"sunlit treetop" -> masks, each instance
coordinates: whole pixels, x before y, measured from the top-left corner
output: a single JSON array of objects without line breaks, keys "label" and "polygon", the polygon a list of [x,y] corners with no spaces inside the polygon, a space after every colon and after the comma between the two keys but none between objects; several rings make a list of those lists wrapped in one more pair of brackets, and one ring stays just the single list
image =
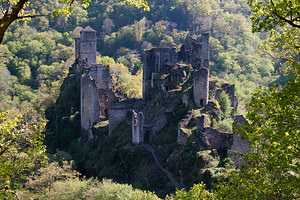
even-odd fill
[{"label": "sunlit treetop", "polygon": [[248,0],[248,3],[253,10],[252,11],[253,16],[251,17],[252,23],[252,28],[253,32],[266,31],[271,30],[277,26],[283,26],[287,24],[291,25],[291,26],[296,28],[300,28],[300,0]]},{"label": "sunlit treetop", "polygon": [[[51,16],[53,17],[59,14],[64,14],[68,16],[73,10],[74,6],[81,5],[84,9],[88,7],[91,0],[61,0],[61,3],[58,8],[55,8],[52,13],[46,14],[40,14],[32,13],[28,6],[31,2],[28,0],[0,0],[0,44],[2,43],[5,32],[12,22],[18,20],[27,20],[31,18],[39,17],[44,16]],[[120,0],[125,3],[133,5],[138,8],[142,8],[148,12],[149,8],[147,1],[143,0]]]}]

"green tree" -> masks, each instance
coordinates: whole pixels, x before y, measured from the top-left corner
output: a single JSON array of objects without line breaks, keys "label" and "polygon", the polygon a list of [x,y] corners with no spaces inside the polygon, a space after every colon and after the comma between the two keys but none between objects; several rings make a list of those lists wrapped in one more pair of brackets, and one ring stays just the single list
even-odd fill
[{"label": "green tree", "polygon": [[[4,35],[7,29],[11,24],[14,21],[23,19],[27,20],[31,18],[39,17],[44,16],[50,16],[50,14],[35,14],[32,10],[28,9],[29,7],[30,1],[28,0],[1,0],[0,3],[0,44],[2,43]],[[53,11],[52,16],[55,16],[59,14],[66,14],[67,16],[72,12],[74,8],[75,2],[80,2],[82,7],[86,8],[89,4],[91,0],[62,0],[61,5],[61,6],[57,8]],[[149,10],[149,8],[147,2],[143,0],[125,0],[124,2],[131,4],[139,8],[144,8],[145,10]]]},{"label": "green tree", "polygon": [[60,181],[64,181],[76,178],[76,177],[81,174],[77,172],[72,169],[72,165],[73,161],[61,161],[60,165],[59,162],[55,161],[48,164],[44,167],[40,168],[31,175],[27,180],[28,180],[25,184],[25,189],[23,189],[21,194],[19,195],[23,197],[27,195],[33,197],[35,198],[33,199],[40,199],[48,193],[51,192],[54,186],[55,182]]},{"label": "green tree", "polygon": [[[20,192],[20,197],[26,199],[31,199],[34,197],[40,199],[72,199],[76,200],[83,199],[89,199],[106,200],[110,199],[115,200],[121,200],[125,199],[132,200],[161,200],[154,193],[147,191],[143,191],[138,189],[134,189],[131,185],[124,184],[120,184],[116,183],[111,180],[104,179],[101,182],[96,179],[92,178],[88,179],[84,178],[81,179],[77,178],[69,178],[67,179],[58,179],[54,180],[51,190],[41,192],[37,190],[38,193],[33,194],[31,190],[23,191]],[[62,171],[64,171],[64,168],[54,167]],[[43,171],[44,174],[48,174],[49,172]],[[42,177],[38,177],[38,179],[42,179]]]},{"label": "green tree", "polygon": [[251,151],[245,155],[245,159],[243,165],[239,171],[230,174],[229,181],[225,184],[219,184],[219,199],[300,199],[300,150],[299,146],[300,122],[299,114],[300,106],[299,42],[299,1],[286,1],[282,0],[276,1],[248,1],[253,10],[252,25],[253,31],[268,31],[276,27],[278,31],[274,30],[270,31],[270,36],[261,47],[262,53],[281,59],[284,67],[285,65],[284,75],[288,78],[288,82],[282,87],[276,85],[268,89],[259,89],[255,91],[248,105],[247,124],[239,128],[239,132],[245,139],[249,141]]},{"label": "green tree", "polygon": [[0,114],[0,198],[5,198],[3,197],[9,196],[15,193],[15,189],[19,188],[31,171],[31,170],[40,165],[44,162],[45,158],[45,147],[43,144],[44,133],[43,135],[42,132],[45,126],[45,122],[41,122],[33,124],[28,121],[27,122],[25,117],[19,116],[12,120],[7,119],[7,112]]},{"label": "green tree", "polygon": [[266,32],[270,31],[269,36],[263,45],[260,46],[260,52],[271,57],[281,59],[284,63],[288,70],[292,70],[292,73],[299,74],[300,70],[299,64],[300,44],[300,11],[300,4],[299,0],[281,0],[277,1],[269,0],[265,1],[259,0],[249,0],[248,3],[252,9],[253,16],[251,16],[252,24],[252,31],[255,32],[266,31]]},{"label": "green tree", "polygon": [[224,116],[223,117],[225,118],[229,116],[231,112],[232,108],[231,107],[231,102],[228,95],[225,91],[222,91],[218,99],[218,100],[220,107],[221,111],[222,111]]},{"label": "green tree", "polygon": [[185,189],[177,190],[175,195],[168,196],[167,195],[166,200],[191,200],[195,199],[200,200],[215,200],[217,199],[214,194],[209,192],[210,191],[205,190],[205,184],[196,184],[192,187],[191,187],[189,191],[185,191]]},{"label": "green tree", "polygon": [[278,26],[284,26],[287,24],[291,26],[296,28],[300,28],[300,14],[299,12],[300,8],[300,4],[298,0],[281,0],[277,1],[271,0],[248,0],[248,4],[252,9],[252,14],[253,14],[251,18],[252,22],[252,27],[253,31],[257,32],[264,31],[268,31],[273,29]]},{"label": "green tree", "polygon": [[288,83],[281,89],[274,87],[265,90],[259,89],[253,95],[248,105],[249,110],[247,114],[247,118],[248,124],[239,129],[240,133],[250,144],[250,149],[254,149],[250,153],[246,155],[246,162],[239,172],[231,174],[228,184],[220,186],[221,199],[296,199],[300,197],[300,181],[299,177],[300,171],[300,157],[299,146],[300,122],[299,118],[300,102],[299,96],[300,86],[299,75],[296,77],[291,77]]}]

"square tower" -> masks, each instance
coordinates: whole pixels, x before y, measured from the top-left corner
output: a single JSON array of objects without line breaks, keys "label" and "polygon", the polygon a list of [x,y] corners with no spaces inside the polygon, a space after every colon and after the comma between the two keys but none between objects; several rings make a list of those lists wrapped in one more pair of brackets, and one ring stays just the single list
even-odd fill
[{"label": "square tower", "polygon": [[79,58],[83,60],[86,60],[88,65],[92,64],[96,64],[96,42],[97,40],[96,35],[96,31],[90,27],[88,26],[80,32],[80,41],[77,41],[75,40],[79,48],[77,49],[79,52]]}]

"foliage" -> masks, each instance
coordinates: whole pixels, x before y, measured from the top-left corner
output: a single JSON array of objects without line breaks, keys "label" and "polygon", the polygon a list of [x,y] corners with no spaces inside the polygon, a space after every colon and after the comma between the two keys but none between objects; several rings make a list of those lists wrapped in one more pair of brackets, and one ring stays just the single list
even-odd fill
[{"label": "foliage", "polygon": [[224,116],[223,117],[223,118],[227,118],[230,114],[232,109],[231,106],[231,102],[229,98],[229,95],[224,91],[222,91],[218,99],[218,102],[220,106],[221,111],[222,111]]},{"label": "foliage", "polygon": [[[27,0],[16,0],[12,1],[6,0],[1,0],[0,3],[1,7],[0,22],[0,44],[2,43],[5,33],[8,28],[14,21],[23,19],[25,21],[31,18],[46,16],[50,16],[50,13],[42,14],[36,14],[34,9],[30,9],[29,5],[31,1]],[[62,0],[52,11],[52,17],[56,16],[60,14],[65,14],[67,17],[73,10],[75,5],[78,6],[82,6],[83,8],[87,8],[91,0]],[[147,1],[141,0],[124,0],[124,2],[131,4],[138,8],[143,8],[149,12],[149,7]]]},{"label": "foliage", "polygon": [[[45,191],[46,193],[40,196],[39,199],[72,199],[76,200],[83,199],[90,199],[105,200],[109,199],[120,200],[126,199],[131,200],[138,200],[142,199],[147,200],[159,200],[159,198],[152,192],[135,189],[130,185],[124,184],[120,184],[116,183],[111,180],[107,179],[103,179],[101,182],[96,179],[90,178],[91,179],[81,178],[83,179],[75,178],[64,180],[55,180],[52,187],[51,191]],[[33,198],[32,194],[23,192],[20,196],[24,198]]]},{"label": "foliage", "polygon": [[232,133],[232,128],[233,120],[232,118],[228,118],[226,119],[222,119],[224,120],[216,121],[217,120],[213,119],[213,124],[214,128],[215,128],[219,131],[223,132]]},{"label": "foliage", "polygon": [[12,27],[16,30],[7,33],[6,38],[0,48],[2,51],[2,58],[0,82],[6,88],[1,88],[0,95],[6,96],[6,98],[1,99],[2,109],[21,110],[25,107],[31,107],[39,113],[39,115],[43,115],[45,110],[51,103],[55,101],[58,96],[59,88],[66,74],[66,70],[70,65],[72,61],[70,58],[72,54],[71,42],[69,40],[72,34],[67,33],[61,34],[53,30],[41,33],[37,32],[35,29],[28,26],[20,26],[16,24]]},{"label": "foliage", "polygon": [[47,127],[48,127],[46,140],[48,148],[48,151],[53,152],[57,149],[61,149],[67,151],[71,148],[72,141],[80,139],[80,111],[79,113],[80,105],[80,75],[73,75],[65,78],[63,84],[60,89],[62,91],[57,99],[56,103],[53,103],[46,111],[46,116],[49,121]]},{"label": "foliage", "polygon": [[300,28],[300,16],[299,12],[300,8],[299,1],[295,0],[283,0],[275,1],[271,0],[267,1],[257,0],[248,0],[248,3],[252,9],[252,14],[253,14],[251,18],[252,22],[252,27],[253,31],[257,32],[262,31],[269,31],[273,29],[278,26],[284,26],[287,24],[291,26],[296,28]]},{"label": "foliage", "polygon": [[113,82],[116,84],[116,89],[119,90],[123,91],[126,95],[127,97],[132,98],[141,98],[142,96],[142,70],[140,69],[135,75],[131,75],[127,67],[126,68],[123,64],[117,63],[113,60],[115,59],[105,56],[103,57],[98,57],[98,61],[102,64],[105,65],[109,65],[110,67]]},{"label": "foliage", "polygon": [[52,162],[32,173],[25,184],[25,189],[22,189],[20,194],[23,198],[26,196],[31,196],[35,198],[36,199],[41,199],[45,195],[53,190],[55,182],[60,181],[64,181],[73,179],[79,175],[79,173],[73,170],[72,167],[72,161],[62,161],[61,165],[58,161],[53,161],[55,162]]},{"label": "foliage", "polygon": [[240,134],[248,140],[253,151],[247,155],[247,163],[238,174],[233,174],[228,184],[221,189],[223,197],[231,199],[295,199],[299,198],[299,175],[300,171],[299,154],[299,132],[300,134],[299,112],[300,105],[299,94],[300,84],[299,75],[296,77],[291,77],[288,83],[281,89],[275,86],[267,90],[258,90],[254,93],[248,106],[249,110],[247,115],[248,125],[242,128]]},{"label": "foliage", "polygon": [[300,62],[299,58],[300,48],[300,41],[299,32],[300,28],[296,28],[286,25],[278,31],[275,30],[271,30],[267,39],[258,49],[260,53],[272,58],[279,59],[281,60],[281,65],[282,69],[281,70],[285,72],[286,75],[290,75],[292,76],[296,75],[300,73],[300,67],[299,69]]},{"label": "foliage", "polygon": [[245,162],[239,172],[231,173],[229,179],[228,183],[219,185],[219,199],[298,199],[300,195],[299,175],[300,171],[299,142],[300,125],[299,116],[300,101],[299,96],[300,86],[299,63],[299,27],[297,26],[299,17],[299,12],[292,9],[300,10],[298,1],[279,1],[275,2],[271,1],[249,1],[250,5],[253,9],[253,31],[269,30],[278,25],[284,28],[271,31],[269,37],[261,47],[262,53],[281,59],[283,66],[286,66],[285,73],[288,80],[286,84],[282,87],[275,85],[268,89],[259,89],[253,93],[253,96],[248,104],[247,125],[243,126],[239,131],[244,138],[249,141],[251,152],[245,156]]},{"label": "foliage", "polygon": [[209,192],[210,191],[205,190],[205,184],[195,184],[194,186],[189,189],[189,191],[185,191],[185,189],[177,190],[175,195],[167,196],[166,200],[191,200],[196,199],[211,200],[215,200],[217,199],[214,194]]},{"label": "foliage", "polygon": [[287,67],[285,72],[289,75],[289,73],[299,74],[300,72],[299,66],[300,40],[299,34],[300,26],[300,16],[299,12],[300,6],[299,1],[295,0],[291,0],[285,1],[286,0],[272,1],[274,0],[267,1],[253,0],[249,0],[248,3],[252,9],[253,16],[251,17],[252,23],[252,30],[257,32],[258,31],[264,31],[269,32],[269,36],[265,42],[261,45],[259,49],[260,53],[264,54],[273,58],[280,59],[283,65]]},{"label": "foliage", "polygon": [[42,132],[45,126],[45,122],[40,122],[33,124],[26,120],[26,118],[20,115],[13,120],[7,119],[7,113],[1,113],[0,115],[1,119],[0,124],[0,189],[0,197],[3,198],[11,193],[21,186],[25,179],[33,169],[37,166],[41,165],[45,160],[45,147],[43,144],[43,140],[44,136]]},{"label": "foliage", "polygon": [[[78,89],[79,83],[74,80],[67,80],[61,91],[59,89],[68,69],[73,61],[73,50],[75,30],[76,26],[91,26],[98,31],[97,50],[102,55],[101,63],[110,64],[113,77],[118,89],[124,91],[130,97],[140,98],[142,93],[142,83],[141,58],[143,50],[160,45],[167,45],[179,47],[185,38],[188,26],[193,26],[195,30],[195,35],[198,39],[201,32],[210,32],[211,68],[211,74],[218,76],[236,84],[237,94],[244,99],[249,98],[251,91],[259,85],[266,85],[275,80],[274,67],[279,68],[279,61],[272,59],[282,57],[286,60],[290,60],[296,70],[295,55],[299,54],[299,48],[289,48],[299,44],[298,29],[283,29],[273,34],[274,38],[269,44],[261,47],[262,51],[271,56],[270,58],[262,57],[256,54],[255,50],[259,43],[265,38],[265,34],[251,34],[250,17],[250,8],[244,0],[206,1],[184,0],[149,0],[149,6],[152,12],[144,12],[126,4],[121,1],[91,1],[89,6],[86,10],[74,3],[74,11],[68,18],[60,14],[54,18],[36,18],[28,21],[26,26],[20,21],[10,25],[0,49],[0,109],[5,110],[13,107],[19,109],[29,109],[34,113],[44,114],[45,108],[53,103],[63,90],[63,96],[47,110],[47,116],[52,123],[48,125],[53,132],[48,132],[48,141],[51,141],[52,150],[63,147],[74,155],[78,156],[77,160],[86,161],[84,165],[78,166],[89,175],[100,176],[112,174],[113,179],[117,177],[122,181],[136,181],[153,188],[151,181],[166,187],[164,177],[159,177],[160,171],[150,164],[146,162],[141,165],[140,173],[146,178],[142,180],[132,168],[137,169],[136,163],[141,159],[135,159],[139,154],[134,152],[120,141],[117,146],[103,148],[108,144],[129,136],[124,134],[119,138],[115,136],[100,141],[79,156],[77,154],[81,142],[80,138],[79,107],[77,100],[79,94]],[[58,1],[32,1],[26,9],[33,14],[49,14],[60,5]],[[285,41],[284,51],[271,51],[280,45],[281,41]],[[227,119],[219,122],[220,126],[230,130]],[[82,191],[74,186],[74,195]],[[57,189],[63,185],[68,189],[67,184],[57,185]],[[109,164],[113,166],[110,170],[106,168]],[[170,148],[166,151],[170,152],[174,148]],[[182,111],[176,109],[176,114]],[[121,158],[122,162],[116,162]],[[175,139],[176,134],[171,137]],[[119,148],[115,151],[110,150]]]}]

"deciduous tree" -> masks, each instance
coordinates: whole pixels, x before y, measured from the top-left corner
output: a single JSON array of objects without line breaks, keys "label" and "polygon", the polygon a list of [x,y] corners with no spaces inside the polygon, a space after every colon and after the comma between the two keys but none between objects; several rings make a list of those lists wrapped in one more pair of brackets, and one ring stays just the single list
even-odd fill
[{"label": "deciduous tree", "polygon": [[269,55],[275,58],[281,59],[284,67],[284,75],[288,77],[288,82],[283,86],[276,85],[268,89],[261,88],[254,92],[248,106],[247,121],[246,125],[239,129],[240,134],[249,141],[251,152],[246,155],[242,168],[237,172],[230,174],[229,182],[225,184],[219,184],[219,199],[300,199],[300,150],[299,146],[300,122],[300,100],[299,47],[299,36],[300,22],[299,13],[300,5],[298,0],[263,1],[257,0],[247,1],[253,10],[252,23],[253,21],[252,31],[270,31],[270,36],[260,48],[264,54]]},{"label": "deciduous tree", "polygon": [[42,132],[45,126],[45,122],[41,122],[33,124],[27,121],[21,115],[12,120],[7,119],[7,113],[2,113],[0,116],[0,198],[11,195],[24,181],[29,174],[32,169],[40,165],[44,162],[45,158],[45,147],[43,143],[44,134]]},{"label": "deciduous tree", "polygon": [[[46,16],[50,16],[50,14],[43,15],[37,14],[32,14],[31,10],[27,8],[29,7],[30,1],[28,0],[0,0],[0,44],[2,43],[4,35],[7,29],[11,24],[13,22],[17,20],[34,18],[37,17]],[[69,13],[73,11],[73,8],[75,4],[75,2],[80,2],[82,7],[86,8],[91,0],[62,0],[61,3],[61,8],[59,8],[55,9],[51,15],[55,16],[59,14],[64,14],[69,15]],[[145,10],[149,10],[149,8],[147,2],[143,0],[124,0],[124,2],[131,4],[139,8],[144,8]]]}]

